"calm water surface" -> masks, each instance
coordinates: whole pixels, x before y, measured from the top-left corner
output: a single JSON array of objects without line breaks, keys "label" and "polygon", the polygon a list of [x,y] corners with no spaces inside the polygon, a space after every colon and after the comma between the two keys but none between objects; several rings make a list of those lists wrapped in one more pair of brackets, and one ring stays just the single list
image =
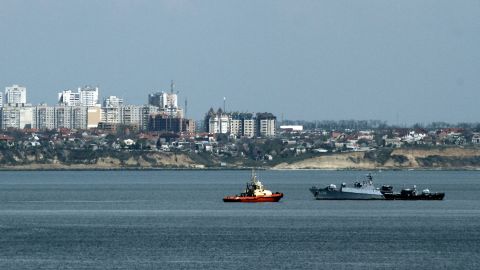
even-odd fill
[{"label": "calm water surface", "polygon": [[351,182],[364,176],[365,172],[347,171],[262,171],[258,174],[269,189],[286,193],[280,203],[248,204],[222,203],[222,196],[240,193],[249,177],[249,171],[115,171],[111,172],[0,172],[0,269],[241,269],[258,267],[273,269],[480,269],[480,172],[410,171],[375,172],[376,185],[391,184],[398,188],[416,185],[418,189],[428,188],[432,191],[445,191],[445,201],[316,201],[307,189],[313,185],[322,186],[332,183]]}]

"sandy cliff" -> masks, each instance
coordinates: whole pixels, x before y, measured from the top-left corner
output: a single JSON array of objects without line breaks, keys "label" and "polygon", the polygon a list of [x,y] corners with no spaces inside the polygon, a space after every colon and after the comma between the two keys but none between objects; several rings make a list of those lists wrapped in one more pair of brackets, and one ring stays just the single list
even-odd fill
[{"label": "sandy cliff", "polygon": [[358,152],[331,154],[312,158],[292,163],[282,163],[273,167],[273,169],[361,169],[369,170],[370,169],[480,169],[480,149],[473,149],[455,148],[436,149],[394,149],[381,159],[379,159],[367,152]]},{"label": "sandy cliff", "polygon": [[[170,153],[151,151],[116,151],[99,153],[94,151],[64,150],[53,152],[36,150],[34,151],[6,151],[0,152],[0,169],[15,170],[60,170],[129,169],[181,168],[189,169],[220,168],[221,160],[210,155],[190,155],[182,153]],[[331,170],[354,169],[366,170],[379,169],[480,169],[480,149],[473,148],[447,147],[445,148],[419,149],[383,149],[367,152],[358,152],[326,154],[293,162],[273,163],[264,163],[263,168],[282,169],[320,169]],[[245,168],[247,160],[239,160],[229,163],[229,168]]]},{"label": "sandy cliff", "polygon": [[[60,170],[105,169],[140,169],[163,168],[204,168],[204,165],[193,161],[188,155],[180,154],[157,152],[144,152],[142,153],[128,154],[120,156],[111,156],[107,155],[86,160],[76,160],[73,162],[62,162],[56,156],[53,158],[46,158],[42,155],[37,154],[13,155],[15,163],[1,164],[0,169],[17,170]],[[0,160],[6,158],[0,155]]]}]

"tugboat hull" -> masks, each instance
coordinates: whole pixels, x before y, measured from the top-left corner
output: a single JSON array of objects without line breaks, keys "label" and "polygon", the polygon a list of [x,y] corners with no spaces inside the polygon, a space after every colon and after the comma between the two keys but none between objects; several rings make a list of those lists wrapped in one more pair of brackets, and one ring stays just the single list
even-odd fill
[{"label": "tugboat hull", "polygon": [[223,198],[224,203],[225,202],[246,202],[250,203],[263,202],[277,202],[283,197],[283,193],[274,193],[274,194],[266,196],[227,196]]}]

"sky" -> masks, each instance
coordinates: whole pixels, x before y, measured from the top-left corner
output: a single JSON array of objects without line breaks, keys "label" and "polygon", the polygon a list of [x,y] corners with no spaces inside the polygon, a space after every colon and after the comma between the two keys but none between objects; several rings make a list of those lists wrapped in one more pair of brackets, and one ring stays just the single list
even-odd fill
[{"label": "sky", "polygon": [[171,80],[175,81],[181,106],[188,99],[187,117],[201,119],[210,107],[221,108],[226,97],[226,111],[273,112],[279,119],[304,120],[378,119],[393,124],[429,123],[435,121],[456,122],[480,122],[480,1],[407,0],[403,1],[377,0],[355,1],[259,0],[176,0],[104,0],[100,1],[0,0],[0,88],[19,83],[27,88],[27,102],[55,104],[58,92],[86,85],[99,86],[101,97],[115,95],[123,98],[127,104],[145,104],[149,93],[169,90]]}]

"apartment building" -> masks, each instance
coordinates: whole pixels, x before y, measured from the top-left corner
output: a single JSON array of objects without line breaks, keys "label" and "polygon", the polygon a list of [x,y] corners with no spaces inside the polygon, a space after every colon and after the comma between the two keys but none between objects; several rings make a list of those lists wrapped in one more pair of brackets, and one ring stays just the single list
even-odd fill
[{"label": "apartment building", "polygon": [[17,85],[11,85],[13,86],[6,87],[5,90],[5,103],[8,104],[12,105],[19,104],[26,104],[27,102],[26,93],[26,87],[21,86]]}]

